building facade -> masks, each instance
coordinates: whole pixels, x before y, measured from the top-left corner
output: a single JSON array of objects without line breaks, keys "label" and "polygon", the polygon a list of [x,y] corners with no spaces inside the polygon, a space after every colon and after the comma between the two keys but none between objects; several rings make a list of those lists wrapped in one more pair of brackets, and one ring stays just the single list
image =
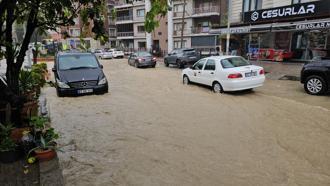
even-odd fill
[{"label": "building facade", "polygon": [[303,61],[310,60],[318,56],[324,56],[329,55],[330,43],[330,0],[232,0],[231,5],[230,18],[231,26],[229,31],[225,26],[218,29],[211,30],[211,33],[219,33],[222,37],[222,48],[225,49],[225,40],[223,36],[230,32],[231,33],[230,46],[230,51],[253,59],[270,60],[277,61],[290,60]]},{"label": "building facade", "polygon": [[[170,18],[173,23],[173,33],[170,35],[173,40],[173,48],[181,48],[181,37],[183,37],[183,47],[192,47],[201,50],[205,50],[214,49],[218,43],[218,34],[208,33],[212,27],[219,27],[221,20],[221,12],[225,12],[226,8],[227,0],[186,0],[186,6],[184,7],[184,0],[173,0],[171,6],[173,17]],[[146,49],[147,37],[144,27],[144,23],[146,12],[145,4],[144,0],[133,0],[129,2],[117,0],[111,3],[115,6],[109,6],[109,15],[115,8],[116,17],[115,24],[116,28],[110,28],[109,32],[116,36],[116,38],[112,37],[113,41],[116,40],[116,44],[118,47],[130,50],[142,50]],[[168,21],[167,17],[160,18],[160,26],[151,34],[152,40],[152,49],[157,51],[168,52]],[[183,9],[185,9],[185,13],[183,16]],[[182,25],[184,25],[182,36]]]}]

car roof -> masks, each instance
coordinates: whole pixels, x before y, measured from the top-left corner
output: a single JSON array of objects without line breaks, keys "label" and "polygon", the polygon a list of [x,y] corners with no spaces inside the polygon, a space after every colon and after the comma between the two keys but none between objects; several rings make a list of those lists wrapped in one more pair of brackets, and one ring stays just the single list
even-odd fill
[{"label": "car roof", "polygon": [[92,55],[92,53],[87,52],[73,51],[75,52],[69,51],[71,52],[60,52],[59,51],[58,56],[69,55]]},{"label": "car roof", "polygon": [[220,56],[211,56],[203,59],[209,59],[220,60],[236,57],[242,57],[240,56],[227,55],[224,55]]}]

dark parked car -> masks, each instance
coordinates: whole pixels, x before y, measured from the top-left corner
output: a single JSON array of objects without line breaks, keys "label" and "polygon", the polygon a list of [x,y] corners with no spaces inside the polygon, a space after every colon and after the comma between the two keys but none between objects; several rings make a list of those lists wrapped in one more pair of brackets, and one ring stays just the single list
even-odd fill
[{"label": "dark parked car", "polygon": [[330,85],[330,58],[319,58],[312,62],[308,63],[305,64],[302,69],[301,74],[301,83],[305,84],[304,85],[304,88],[307,93],[313,95],[319,95],[329,91]]},{"label": "dark parked car", "polygon": [[128,64],[131,65],[132,65],[138,68],[139,67],[153,67],[153,69],[156,65],[156,58],[151,55],[150,53],[146,52],[134,52],[136,53],[132,53],[128,59]]},{"label": "dark parked car", "polygon": [[164,58],[164,63],[166,67],[168,67],[170,63],[171,64],[177,65],[180,68],[184,68],[185,65],[192,65],[200,59],[200,57],[199,53],[194,50],[196,49],[190,48],[185,48],[183,49],[175,49]]},{"label": "dark parked car", "polygon": [[80,95],[94,93],[100,94],[108,92],[108,83],[102,69],[103,67],[98,61],[94,54],[88,53],[59,53],[56,57],[54,66],[53,70],[56,82],[57,95],[60,97],[67,95]]}]

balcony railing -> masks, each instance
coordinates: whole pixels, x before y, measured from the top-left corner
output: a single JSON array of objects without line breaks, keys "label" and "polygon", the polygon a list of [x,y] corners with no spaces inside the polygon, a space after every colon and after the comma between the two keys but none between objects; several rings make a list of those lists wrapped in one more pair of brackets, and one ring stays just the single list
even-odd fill
[{"label": "balcony railing", "polygon": [[110,32],[109,35],[111,37],[116,37],[118,35],[114,32]]},{"label": "balcony railing", "polygon": [[120,16],[122,17],[117,17],[117,19],[115,20],[120,21],[126,21],[133,20],[133,16]]},{"label": "balcony railing", "polygon": [[206,7],[194,8],[194,12],[192,13],[196,14],[209,13],[220,13],[220,8],[217,6],[208,6]]},{"label": "balcony railing", "polygon": [[208,33],[210,29],[210,27],[194,27],[196,28],[192,28],[192,33],[196,34],[203,33]]},{"label": "balcony railing", "polygon": [[[181,18],[183,16],[183,12],[173,12],[173,17],[180,17]],[[187,11],[185,15],[187,18],[188,15]]]},{"label": "balcony railing", "polygon": [[117,37],[127,37],[134,36],[134,32],[117,32]]},{"label": "balcony railing", "polygon": [[[174,30],[173,33],[174,36],[180,36],[182,32],[182,30]],[[191,31],[187,29],[184,29],[183,31],[183,35],[186,35],[191,33]]]}]

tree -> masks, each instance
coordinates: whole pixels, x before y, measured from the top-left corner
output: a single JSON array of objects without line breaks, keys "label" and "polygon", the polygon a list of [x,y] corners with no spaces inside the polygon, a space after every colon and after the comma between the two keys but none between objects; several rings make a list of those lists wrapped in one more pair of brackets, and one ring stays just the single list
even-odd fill
[{"label": "tree", "polygon": [[[83,23],[87,25],[87,22],[93,22],[92,32],[95,33],[95,39],[106,40],[104,25],[104,20],[103,11],[101,11],[105,5],[104,0],[0,0],[0,57],[4,57],[6,59],[7,67],[6,74],[8,86],[15,94],[19,94],[19,83],[18,79],[20,70],[24,61],[25,54],[27,50],[32,36],[36,29],[41,32],[48,30],[55,30],[59,27],[64,26],[74,25],[74,19],[78,17],[81,13],[83,16]],[[26,31],[22,41],[18,43],[13,43],[13,24],[24,24]]]},{"label": "tree", "polygon": [[150,0],[151,2],[151,8],[149,12],[147,12],[144,25],[145,27],[146,32],[150,33],[154,31],[159,25],[159,21],[157,18],[166,16],[169,7],[167,1],[168,0]]}]

